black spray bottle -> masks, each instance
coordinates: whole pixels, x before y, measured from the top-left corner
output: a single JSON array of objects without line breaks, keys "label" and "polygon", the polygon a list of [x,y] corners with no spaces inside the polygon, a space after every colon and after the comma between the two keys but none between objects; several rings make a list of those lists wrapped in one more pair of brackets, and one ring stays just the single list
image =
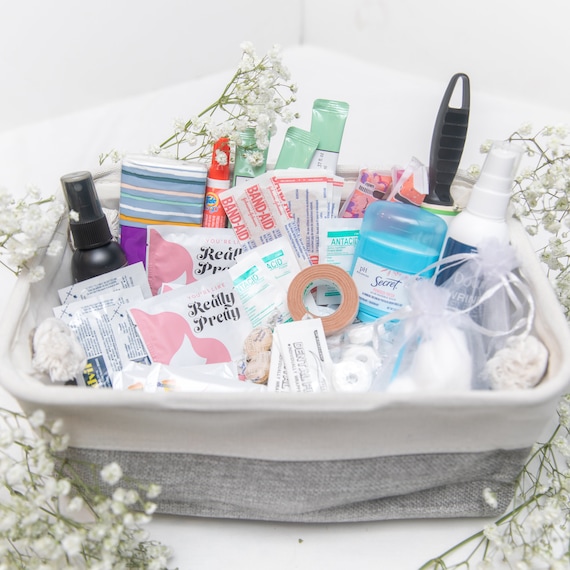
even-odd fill
[{"label": "black spray bottle", "polygon": [[127,265],[127,259],[121,247],[113,238],[105,215],[98,198],[91,173],[86,171],[71,173],[61,177],[61,181],[66,199],[70,210],[77,215],[70,216],[70,227],[75,248],[71,264],[73,278],[75,282],[81,281],[118,269]]}]

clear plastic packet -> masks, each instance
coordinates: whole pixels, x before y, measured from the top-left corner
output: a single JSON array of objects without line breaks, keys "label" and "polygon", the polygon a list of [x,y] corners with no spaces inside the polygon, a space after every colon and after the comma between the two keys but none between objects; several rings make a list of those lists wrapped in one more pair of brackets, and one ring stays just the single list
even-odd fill
[{"label": "clear plastic packet", "polygon": [[420,206],[428,193],[429,180],[428,182],[428,170],[426,166],[413,156],[402,172],[394,169],[393,173],[393,180],[395,181],[389,193],[386,198],[389,201],[395,201]]},{"label": "clear plastic packet", "polygon": [[377,332],[374,336],[378,352],[386,355],[381,373],[372,389],[393,392],[426,391],[462,391],[487,388],[484,378],[485,357],[481,331],[464,312],[448,308],[449,292],[426,280],[419,280],[411,283],[408,290],[409,304],[398,311],[377,320],[374,324]]},{"label": "clear plastic packet", "polygon": [[292,319],[287,306],[287,289],[279,283],[258,252],[254,249],[243,254],[235,265],[229,268],[228,272],[233,282],[235,289],[241,300],[251,323],[252,327],[267,326],[273,327],[280,322],[286,322]]},{"label": "clear plastic packet", "polygon": [[233,361],[228,363],[182,367],[173,367],[157,363],[146,365],[135,363],[130,363],[113,378],[113,390],[136,390],[154,393],[163,391],[168,392],[258,392],[265,391],[267,387],[249,382],[244,382],[239,379],[236,365]]},{"label": "clear plastic packet", "polygon": [[190,284],[208,275],[213,275],[234,265],[238,256],[242,253],[242,247],[233,230],[226,228],[209,228],[167,225],[152,225],[147,228],[147,253],[146,266],[150,287],[153,295],[157,294],[163,284]]}]

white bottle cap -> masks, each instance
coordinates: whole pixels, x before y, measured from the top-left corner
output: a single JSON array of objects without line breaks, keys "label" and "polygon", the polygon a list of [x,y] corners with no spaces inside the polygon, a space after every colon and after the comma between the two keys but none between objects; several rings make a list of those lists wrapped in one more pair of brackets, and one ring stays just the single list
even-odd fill
[{"label": "white bottle cap", "polygon": [[476,215],[499,220],[505,219],[506,212],[512,193],[513,182],[523,153],[522,147],[506,142],[495,142],[490,150],[484,163],[479,177],[474,186],[466,209]]}]

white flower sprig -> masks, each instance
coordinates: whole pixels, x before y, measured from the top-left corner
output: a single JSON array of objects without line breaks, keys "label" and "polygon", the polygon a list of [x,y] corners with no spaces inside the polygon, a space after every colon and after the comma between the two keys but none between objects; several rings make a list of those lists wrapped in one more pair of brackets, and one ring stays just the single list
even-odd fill
[{"label": "white flower sprig", "polygon": [[219,98],[195,116],[186,121],[175,121],[175,132],[157,148],[151,150],[156,154],[173,151],[174,158],[184,160],[210,160],[213,145],[219,138],[228,137],[234,146],[241,144],[240,134],[250,127],[255,129],[256,146],[261,152],[269,147],[270,138],[277,132],[277,123],[279,119],[285,123],[289,123],[299,115],[292,112],[289,107],[296,99],[297,86],[291,81],[289,71],[283,64],[279,46],[275,46],[263,57],[258,57],[251,42],[245,42],[241,45],[242,53],[241,61],[234,75],[228,83]]},{"label": "white flower sprig", "polygon": [[[499,569],[524,570],[538,569],[563,570],[570,568],[570,472],[569,468],[570,454],[570,395],[562,399],[558,410],[559,424],[546,442],[536,446],[516,481],[514,495],[509,511],[493,523],[422,566],[420,570],[450,570],[454,569],[495,570]],[[491,507],[496,507],[496,496],[492,489],[484,489],[483,498]]]},{"label": "white flower sprig", "polygon": [[570,215],[570,144],[568,140],[570,130],[563,126],[547,126],[533,134],[532,125],[526,124],[516,131],[507,139],[522,144],[526,152],[521,167],[520,173],[516,179],[512,201],[515,208],[515,215],[521,220],[537,247],[537,252],[556,291],[567,318],[570,318]]},{"label": "white flower sprig", "polygon": [[52,240],[55,229],[64,211],[64,205],[53,197],[42,198],[38,189],[31,186],[24,198],[18,200],[8,191],[0,188],[0,263],[17,276],[25,269],[29,270],[29,277],[32,282],[41,280],[45,272],[43,266],[31,264],[39,253],[45,250],[48,255],[56,256],[64,245],[64,240]]},{"label": "white flower sprig", "polygon": [[157,505],[153,501],[161,491],[157,485],[139,485],[129,482],[129,488],[115,487],[124,477],[119,465],[113,462],[99,470],[103,486],[88,483],[76,473],[74,462],[60,455],[68,446],[68,437],[62,433],[62,423],[58,421],[48,426],[43,411],[37,411],[27,418],[23,415],[0,408],[0,569],[53,570],[79,569],[110,570],[133,568],[161,570],[165,568],[171,555],[169,549],[160,543],[148,540],[140,525],[150,522]]}]

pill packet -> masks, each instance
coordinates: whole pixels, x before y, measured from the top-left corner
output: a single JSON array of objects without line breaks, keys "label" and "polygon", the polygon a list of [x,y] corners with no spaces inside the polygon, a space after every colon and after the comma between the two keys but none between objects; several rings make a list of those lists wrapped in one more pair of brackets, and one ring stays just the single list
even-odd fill
[{"label": "pill packet", "polygon": [[53,309],[53,315],[67,324],[83,347],[87,356],[87,362],[82,378],[78,379],[78,384],[93,388],[111,388],[114,375],[119,372],[131,361],[150,364],[150,357],[148,352],[128,314],[127,307],[144,300],[144,296],[139,286],[91,297],[74,303],[66,303]]}]

